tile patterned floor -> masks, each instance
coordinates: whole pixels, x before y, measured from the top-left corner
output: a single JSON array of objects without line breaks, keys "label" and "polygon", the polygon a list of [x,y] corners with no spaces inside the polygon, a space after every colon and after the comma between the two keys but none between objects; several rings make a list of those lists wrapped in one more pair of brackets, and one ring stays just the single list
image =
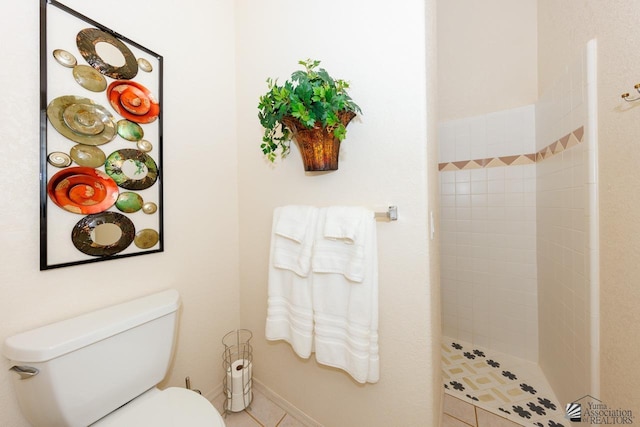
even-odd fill
[{"label": "tile patterned floor", "polygon": [[234,413],[228,413],[224,418],[223,404],[224,406],[224,397],[222,393],[216,398],[212,402],[218,411],[223,415],[226,427],[305,427],[305,425],[293,417],[254,388],[253,393],[253,398],[250,405],[245,411]]},{"label": "tile patterned floor", "polygon": [[546,379],[537,364],[495,351],[489,350],[458,340],[444,338],[442,345],[442,367],[445,392],[471,404],[502,416],[524,426],[549,427],[568,427],[572,425],[564,417],[563,408],[558,402]]}]

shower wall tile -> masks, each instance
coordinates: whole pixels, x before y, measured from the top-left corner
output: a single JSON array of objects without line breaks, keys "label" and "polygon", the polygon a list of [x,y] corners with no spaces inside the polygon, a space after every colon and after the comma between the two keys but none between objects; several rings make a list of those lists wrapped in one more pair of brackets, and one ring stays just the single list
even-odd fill
[{"label": "shower wall tile", "polygon": [[[535,172],[535,164],[441,172],[441,195],[444,199],[442,205],[442,246],[447,250],[442,254],[443,328],[445,335],[513,354],[533,361],[537,360],[537,299],[535,283],[536,279],[535,198],[527,197],[526,192],[535,193],[535,181],[531,182]],[[496,127],[497,120],[492,120],[489,125]],[[480,127],[480,121],[476,120],[474,125]]]}]

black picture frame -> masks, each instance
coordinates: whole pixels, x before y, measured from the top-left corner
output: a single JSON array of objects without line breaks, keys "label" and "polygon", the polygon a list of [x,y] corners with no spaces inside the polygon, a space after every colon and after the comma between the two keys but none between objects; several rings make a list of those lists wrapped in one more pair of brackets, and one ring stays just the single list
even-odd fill
[{"label": "black picture frame", "polygon": [[[163,96],[163,56],[54,0],[40,0],[40,270],[50,269],[156,253],[164,251],[163,208]],[[99,237],[106,231],[107,237]]]}]

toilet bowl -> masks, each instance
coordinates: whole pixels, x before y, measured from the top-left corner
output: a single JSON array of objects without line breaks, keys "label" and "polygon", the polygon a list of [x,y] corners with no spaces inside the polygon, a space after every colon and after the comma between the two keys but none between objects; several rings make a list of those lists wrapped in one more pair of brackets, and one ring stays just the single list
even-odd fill
[{"label": "toilet bowl", "polygon": [[168,290],[48,325],[7,338],[4,343],[3,353],[12,363],[14,389],[23,414],[34,427],[85,427],[89,425],[121,427],[224,427],[224,422],[220,414],[208,400],[194,391],[173,387],[161,390],[156,387],[166,376],[173,352],[178,312],[180,301],[178,291]]}]

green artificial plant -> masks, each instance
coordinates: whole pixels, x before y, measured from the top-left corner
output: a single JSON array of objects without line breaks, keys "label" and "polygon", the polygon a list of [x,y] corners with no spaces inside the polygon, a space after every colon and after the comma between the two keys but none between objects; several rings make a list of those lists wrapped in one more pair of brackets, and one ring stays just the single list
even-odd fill
[{"label": "green artificial plant", "polygon": [[359,106],[351,99],[346,90],[349,86],[347,81],[332,78],[324,68],[317,68],[321,61],[309,59],[298,61],[306,69],[293,72],[290,80],[285,81],[284,85],[278,85],[277,80],[267,78],[268,92],[260,97],[258,107],[260,111],[258,115],[260,122],[265,129],[261,145],[264,155],[273,163],[278,155],[278,149],[281,158],[285,158],[289,153],[292,134],[291,126],[286,124],[293,117],[296,122],[309,129],[315,127],[325,128],[332,133],[341,141],[346,137],[346,128],[339,118],[344,112],[361,113]]}]

